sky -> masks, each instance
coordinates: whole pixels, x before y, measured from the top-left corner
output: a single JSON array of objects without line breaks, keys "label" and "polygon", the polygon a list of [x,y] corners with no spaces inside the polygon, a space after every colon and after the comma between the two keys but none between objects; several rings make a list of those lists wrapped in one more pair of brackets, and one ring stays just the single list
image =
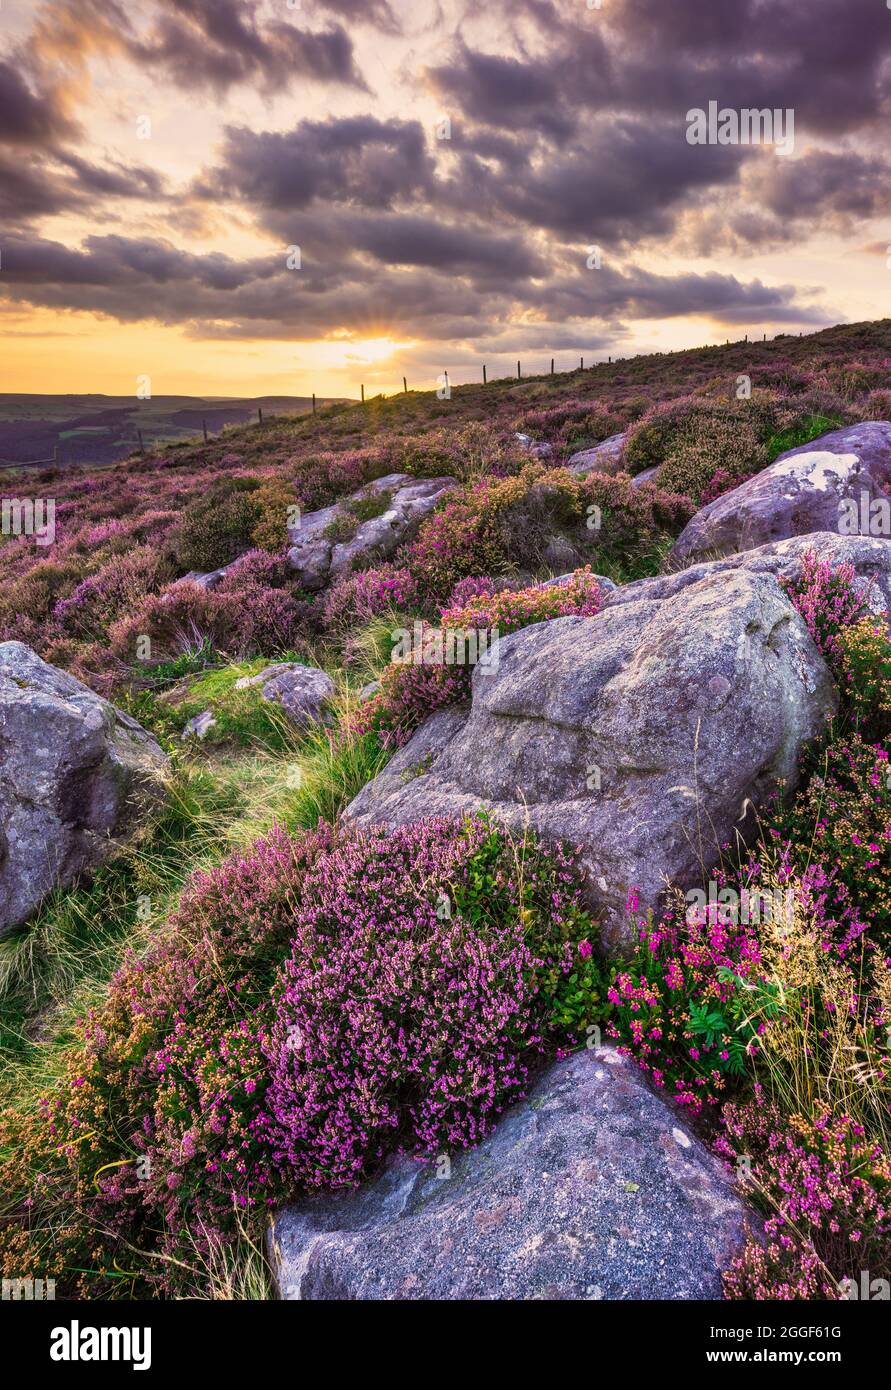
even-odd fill
[{"label": "sky", "polygon": [[[888,117],[891,110],[891,0],[253,0],[0,0],[0,325],[3,392],[135,394],[147,376],[153,394],[350,396],[433,385],[444,371],[453,384],[511,372],[520,358],[524,372],[659,351],[889,315],[891,253]],[[734,141],[732,115],[747,110],[782,113],[793,147],[781,149],[780,125],[756,124],[757,139]],[[693,116],[714,101],[721,119],[704,143],[692,143]]]}]

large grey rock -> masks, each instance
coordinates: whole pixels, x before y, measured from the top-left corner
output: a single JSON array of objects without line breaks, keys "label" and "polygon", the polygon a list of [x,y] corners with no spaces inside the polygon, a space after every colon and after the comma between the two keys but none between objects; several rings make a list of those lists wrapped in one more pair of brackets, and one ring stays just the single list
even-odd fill
[{"label": "large grey rock", "polygon": [[135,829],[142,813],[160,797],[166,758],[156,741],[137,722],[68,674],[48,665],[22,642],[0,642],[0,935],[26,920],[56,885],[67,886],[80,872],[103,862]]},{"label": "large grey rock", "polygon": [[610,606],[647,599],[666,600],[708,576],[724,575],[743,570],[748,573],[796,579],[801,575],[803,557],[810,553],[833,566],[850,565],[854,572],[854,586],[875,613],[891,612],[891,541],[874,537],[856,535],[844,536],[831,532],[821,532],[790,538],[716,560],[700,562],[666,575],[632,582],[613,588],[605,595],[604,604]]},{"label": "large grey rock", "polygon": [[526,1100],[510,1110],[490,1137],[472,1149],[424,1163],[406,1157],[392,1159],[379,1176],[352,1194],[308,1200],[279,1211],[269,1232],[269,1256],[281,1297],[307,1300],[456,1299],[720,1299],[722,1272],[743,1243],[747,1221],[756,1233],[760,1223],[734,1191],[727,1171],[686,1128],[676,1109],[648,1088],[638,1068],[609,1047],[580,1052],[549,1067]]},{"label": "large grey rock", "polygon": [[871,503],[884,497],[891,485],[891,423],[870,421],[836,430],[780,456],[773,464],[700,510],[682,531],[673,548],[673,558],[682,562],[712,558],[795,536],[827,531],[850,533],[850,503],[859,515],[863,498],[867,517]]},{"label": "large grey rock", "polygon": [[583,476],[590,472],[615,473],[620,471],[627,432],[620,432],[609,437],[594,447],[577,452],[570,457],[566,465],[567,469],[578,476]]},{"label": "large grey rock", "polygon": [[497,664],[473,673],[471,713],[444,742],[425,726],[349,806],[345,815],[360,824],[397,824],[484,807],[515,828],[527,820],[544,835],[579,845],[588,896],[614,938],[627,929],[625,904],[629,888],[637,888],[644,907],[655,906],[668,880],[685,887],[700,886],[725,840],[754,832],[756,811],[781,780],[794,787],[799,750],[824,727],[837,705],[837,691],[804,623],[778,585],[776,573],[706,567],[689,582],[678,576],[609,591],[603,611],[593,618],[565,617],[524,629],[497,643]]},{"label": "large grey rock", "polygon": [[[401,545],[410,539],[446,493],[458,484],[454,478],[418,479],[406,474],[391,474],[375,480],[348,499],[326,508],[302,516],[299,523],[289,528],[290,547],[288,557],[291,568],[296,571],[303,587],[310,591],[316,591],[351,569],[364,557],[387,558]],[[389,504],[382,514],[360,523],[355,532],[347,541],[337,542],[324,533],[341,515],[349,516],[345,501],[376,496],[385,490],[392,494]]]},{"label": "large grey rock", "polygon": [[298,663],[280,663],[266,667],[256,675],[241,677],[235,683],[235,689],[260,686],[262,698],[279,704],[292,722],[302,726],[325,720],[327,708],[335,692],[335,682],[324,671]]}]

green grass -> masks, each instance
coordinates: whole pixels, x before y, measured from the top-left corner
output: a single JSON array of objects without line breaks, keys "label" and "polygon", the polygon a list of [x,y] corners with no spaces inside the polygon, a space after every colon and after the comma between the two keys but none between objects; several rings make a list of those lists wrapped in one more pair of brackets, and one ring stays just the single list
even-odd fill
[{"label": "green grass", "polygon": [[801,425],[773,435],[766,442],[769,463],[774,462],[782,453],[810,442],[823,434],[839,428],[843,422],[839,417],[820,415],[814,415],[807,418]]}]

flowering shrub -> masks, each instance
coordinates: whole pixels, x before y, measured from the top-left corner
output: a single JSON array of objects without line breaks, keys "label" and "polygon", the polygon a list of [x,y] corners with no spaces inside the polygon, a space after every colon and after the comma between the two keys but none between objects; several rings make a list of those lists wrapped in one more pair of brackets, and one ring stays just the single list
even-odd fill
[{"label": "flowering shrub", "polygon": [[590,617],[599,613],[602,602],[602,594],[596,578],[588,566],[575,572],[566,583],[537,586],[519,591],[504,590],[491,594],[480,594],[443,611],[441,616],[442,628],[455,630],[496,630],[503,636],[535,623],[569,615]]},{"label": "flowering shrub", "polygon": [[[435,820],[391,833],[338,840],[327,826],[292,837],[279,827],[213,871],[194,875],[173,918],[142,958],[130,957],[112,981],[106,1001],[81,1021],[61,1086],[13,1137],[18,1163],[26,1143],[29,1157],[52,1178],[35,1189],[27,1230],[4,1228],[0,1241],[14,1271],[46,1229],[43,1217],[63,1203],[71,1218],[51,1235],[54,1257],[80,1270],[80,1291],[106,1293],[129,1243],[161,1255],[149,1282],[174,1292],[191,1285],[195,1248],[209,1261],[215,1248],[291,1193],[352,1183],[394,1147],[420,1153],[473,1142],[488,1131],[502,1107],[523,1094],[533,1063],[547,1048],[584,1031],[603,1011],[601,969],[590,948],[595,929],[580,904],[574,856],[559,848],[544,851],[530,835],[517,844],[480,818],[466,822]],[[4,1146],[13,1134],[8,1114],[0,1123]]]},{"label": "flowering shrub", "polygon": [[867,616],[847,626],[838,635],[840,650],[840,673],[843,694],[860,729],[867,737],[882,738],[891,733],[891,644],[886,619]]},{"label": "flowering shrub", "polygon": [[390,609],[410,609],[416,605],[418,597],[415,581],[407,569],[391,565],[383,565],[375,569],[359,571],[341,577],[329,590],[325,603],[324,616],[326,625],[332,628],[342,628],[354,623],[367,623],[373,617]]},{"label": "flowering shrub", "polygon": [[449,496],[444,505],[427,518],[406,553],[406,563],[418,587],[431,602],[444,598],[459,580],[470,575],[501,571],[509,564],[496,524],[498,513],[523,494],[524,488],[515,478],[502,481],[485,480],[457,495]]},{"label": "flowering shrub", "polygon": [[146,596],[173,577],[172,569],[154,549],[142,546],[114,557],[95,573],[82,581],[69,597],[57,601],[53,610],[53,616],[67,633],[85,639],[101,640],[106,637],[110,626],[123,614],[133,610]]},{"label": "flowering shrub", "polygon": [[[504,1107],[525,1092],[531,1058],[542,1049],[548,1024],[547,997],[538,987],[544,970],[562,977],[574,967],[590,978],[590,957],[579,956],[572,934],[584,922],[573,893],[550,872],[545,885],[536,863],[529,863],[521,897],[502,838],[481,821],[470,822],[457,834],[451,822],[433,821],[348,843],[319,863],[304,885],[299,924],[276,994],[276,1018],[271,1049],[272,1080],[268,1096],[276,1158],[302,1187],[350,1185],[398,1143],[419,1154],[478,1142]],[[556,958],[541,957],[542,943],[556,937]]]},{"label": "flowering shrub", "polygon": [[800,574],[792,579],[781,575],[780,584],[802,617],[815,643],[830,665],[837,668],[841,661],[843,652],[840,636],[841,629],[859,619],[864,614],[865,600],[857,586],[855,569],[850,563],[833,566],[830,562],[820,560],[814,552],[808,552],[802,557]]},{"label": "flowering shrub", "polygon": [[518,584],[505,578],[497,579],[487,576],[468,576],[456,584],[445,602],[439,609],[440,615],[448,609],[462,606],[470,600],[479,596],[496,594],[504,589],[519,588]]},{"label": "flowering shrub", "polygon": [[[253,583],[247,571],[210,591],[191,581],[180,581],[145,599],[130,618],[121,619],[111,630],[112,649],[122,661],[132,663],[141,658],[149,671],[151,664],[172,658],[206,644],[218,652],[236,656],[259,654],[269,655],[298,649],[314,616],[313,606],[283,589],[269,588]],[[139,640],[148,636],[150,643],[149,655],[140,657]]]},{"label": "flowering shrub", "polygon": [[795,1115],[787,1117],[757,1089],[755,1099],[739,1105],[727,1103],[721,1115],[725,1133],[718,1145],[733,1163],[743,1153],[750,1161],[739,1171],[745,1188],[773,1213],[765,1224],[766,1245],[750,1237],[742,1253],[734,1259],[724,1279],[726,1297],[762,1300],[802,1300],[870,1297],[871,1278],[891,1279],[891,1160],[880,1146],[866,1137],[862,1126],[848,1117],[819,1110],[813,1119]]},{"label": "flowering shrub", "polygon": [[620,1050],[631,1054],[659,1088],[666,1088],[677,1102],[690,1108],[694,1114],[720,1100],[730,1082],[742,1080],[746,1055],[755,1044],[755,1033],[742,1022],[748,1008],[747,995],[755,985],[762,985],[759,943],[753,930],[736,922],[733,914],[718,904],[685,911],[683,900],[658,923],[637,914],[634,895],[630,902],[638,936],[630,963],[617,974],[607,996],[615,1008],[607,1032],[620,1043]]},{"label": "flowering shrub", "polygon": [[726,413],[694,414],[684,421],[673,437],[658,476],[659,487],[700,501],[706,488],[713,480],[719,468],[729,475],[735,486],[765,467],[768,462],[767,450],[760,441],[756,421],[740,412],[727,410]]},{"label": "flowering shrub", "polygon": [[[602,593],[589,567],[574,573],[565,585],[534,586],[523,590],[502,589],[497,592],[477,594],[459,607],[446,608],[442,613],[440,628],[421,624],[419,660],[389,665],[381,675],[379,692],[361,705],[351,718],[350,729],[355,733],[374,732],[384,747],[401,747],[421,723],[438,709],[470,699],[474,657],[491,648],[491,634],[506,635],[534,623],[566,615],[591,616],[600,610]],[[449,633],[462,641],[467,633],[475,638],[474,646],[461,648],[467,659],[463,664],[447,664]]]},{"label": "flowering shrub", "polygon": [[229,563],[248,545],[253,530],[259,520],[260,510],[254,494],[259,485],[258,479],[242,476],[217,480],[206,493],[193,499],[184,510],[176,540],[177,558],[184,571],[210,572]]},{"label": "flowering shrub", "polygon": [[888,753],[883,747],[866,743],[854,732],[845,737],[827,737],[806,750],[802,765],[804,784],[787,808],[780,807],[765,819],[764,831],[771,841],[782,845],[791,862],[804,866],[821,863],[830,866],[833,881],[844,886],[850,902],[859,906],[859,917],[870,922],[876,938],[888,949],[891,945],[891,783]]}]

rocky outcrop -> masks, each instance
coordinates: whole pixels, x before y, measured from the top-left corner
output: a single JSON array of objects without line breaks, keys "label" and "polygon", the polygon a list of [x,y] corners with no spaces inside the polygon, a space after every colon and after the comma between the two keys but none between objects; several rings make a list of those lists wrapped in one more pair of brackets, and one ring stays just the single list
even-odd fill
[{"label": "rocky outcrop", "polygon": [[279,704],[291,721],[300,726],[324,721],[329,703],[335,692],[335,683],[324,671],[298,663],[279,663],[267,667],[255,675],[241,677],[235,683],[235,689],[259,687],[263,698]]},{"label": "rocky outcrop", "polygon": [[302,1300],[463,1299],[720,1299],[721,1273],[743,1242],[747,1223],[757,1232],[759,1222],[735,1193],[727,1171],[686,1128],[676,1109],[648,1088],[639,1069],[608,1046],[580,1052],[547,1068],[528,1098],[504,1116],[495,1132],[475,1148],[423,1162],[404,1157],[392,1159],[380,1175],[352,1194],[309,1200],[283,1209],[275,1218],[269,1234],[269,1258],[281,1297]]},{"label": "rocky outcrop", "polygon": [[[794,787],[799,749],[820,731],[837,706],[837,694],[824,662],[802,620],[777,583],[779,573],[800,563],[800,552],[749,557],[751,564],[727,562],[618,588],[606,594],[603,611],[594,618],[565,617],[524,629],[499,641],[497,665],[474,672],[470,714],[449,711],[428,722],[349,806],[346,815],[359,824],[393,824],[484,807],[513,827],[528,821],[544,835],[580,845],[588,896],[613,937],[624,931],[627,890],[637,888],[644,907],[655,905],[668,880],[684,887],[700,886],[726,840],[755,833],[756,812],[781,781]],[[891,544],[882,556],[869,553],[868,563],[880,567],[889,561]]]},{"label": "rocky outcrop", "polygon": [[568,460],[566,466],[569,471],[580,477],[590,472],[599,472],[613,474],[620,471],[627,432],[621,432],[610,436],[592,448],[576,452]]},{"label": "rocky outcrop", "polygon": [[15,641],[0,643],[0,934],[25,921],[54,887],[69,885],[79,873],[102,862],[132,834],[145,810],[160,797],[166,758],[156,741],[137,722],[71,676],[42,661],[29,647]]},{"label": "rocky outcrop", "polygon": [[809,552],[833,566],[850,565],[854,572],[854,584],[874,613],[891,612],[891,541],[867,536],[841,536],[836,533],[822,532],[795,537],[760,547],[755,550],[739,552],[719,560],[696,563],[667,575],[627,583],[611,589],[604,602],[609,605],[636,602],[643,598],[663,600],[669,599],[707,576],[727,575],[742,570],[754,575],[795,578],[800,574],[802,559]]},{"label": "rocky outcrop", "polygon": [[[354,567],[356,562],[366,558],[385,559],[412,537],[424,520],[449,490],[457,486],[456,480],[448,477],[418,479],[406,474],[391,474],[377,479],[351,497],[326,508],[302,516],[299,523],[289,528],[288,560],[305,590],[316,591]],[[372,501],[383,493],[391,494],[383,511],[378,515],[356,523],[354,533],[341,541],[336,538],[338,525],[351,522],[350,506]]]},{"label": "rocky outcrop", "polygon": [[674,560],[686,563],[753,549],[769,542],[822,531],[845,535],[864,534],[888,538],[890,531],[878,529],[881,516],[888,516],[887,494],[891,491],[891,422],[867,421],[832,432],[781,455],[773,464],[701,509],[679,535],[672,552]]}]

